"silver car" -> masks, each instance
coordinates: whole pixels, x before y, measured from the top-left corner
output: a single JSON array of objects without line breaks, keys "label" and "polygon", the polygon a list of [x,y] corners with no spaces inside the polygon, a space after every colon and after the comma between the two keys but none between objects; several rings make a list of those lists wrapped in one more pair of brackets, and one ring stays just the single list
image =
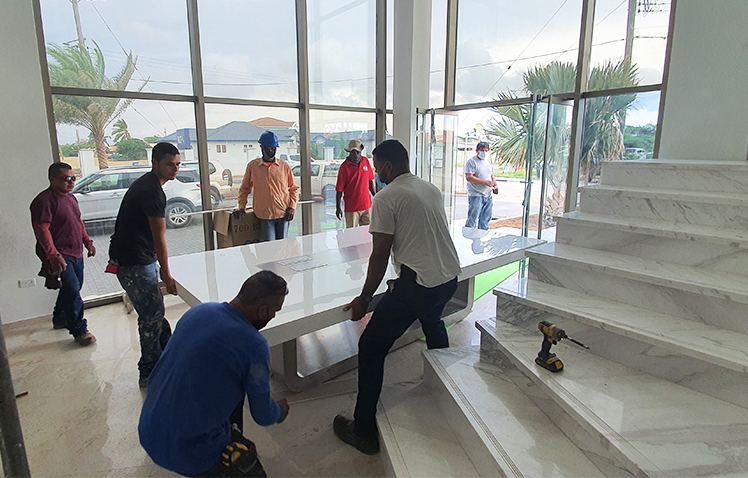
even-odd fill
[{"label": "silver car", "polygon": [[[117,216],[121,202],[129,186],[138,178],[151,170],[147,167],[113,167],[90,174],[78,181],[73,192],[79,204],[83,221],[89,223],[95,223],[114,220]],[[166,182],[163,187],[167,199],[165,214],[167,227],[174,228],[184,227],[190,224],[192,218],[188,214],[202,209],[199,179],[199,175],[195,169],[185,168],[179,171],[176,180]]]}]

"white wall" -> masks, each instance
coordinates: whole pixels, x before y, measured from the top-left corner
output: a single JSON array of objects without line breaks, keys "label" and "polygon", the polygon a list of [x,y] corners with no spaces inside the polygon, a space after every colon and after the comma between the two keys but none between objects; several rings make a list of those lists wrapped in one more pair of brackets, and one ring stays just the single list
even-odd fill
[{"label": "white wall", "polygon": [[748,0],[678,0],[677,4],[671,63],[663,116],[661,143],[659,157],[665,159],[745,160],[748,153],[748,88],[746,84],[748,77]]},{"label": "white wall", "polygon": [[36,287],[18,289],[18,280],[35,278],[40,264],[34,253],[34,238],[30,223],[29,204],[36,194],[48,186],[47,171],[52,159],[33,16],[31,0],[0,1],[0,43],[4,45],[0,50],[0,84],[2,88],[0,95],[0,159],[4,167],[0,179],[0,307],[4,323],[50,314],[57,293],[44,289],[42,279]]}]

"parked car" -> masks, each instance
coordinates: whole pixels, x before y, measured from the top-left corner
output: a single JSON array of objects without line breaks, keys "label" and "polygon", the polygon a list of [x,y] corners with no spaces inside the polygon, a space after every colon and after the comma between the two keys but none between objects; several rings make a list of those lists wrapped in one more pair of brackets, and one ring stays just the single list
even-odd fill
[{"label": "parked car", "polygon": [[298,154],[280,154],[278,159],[281,159],[289,163],[289,164],[292,168],[299,165],[300,163],[300,155]]},{"label": "parked car", "polygon": [[[327,162],[318,161],[311,164],[311,193],[312,197],[319,198],[326,201],[334,200],[335,196],[335,189],[340,163],[339,161]],[[299,184],[301,184],[300,178],[301,172],[301,165],[292,168],[292,172]]]},{"label": "parked car", "polygon": [[[93,223],[115,219],[124,195],[131,184],[137,179],[149,171],[149,167],[112,167],[86,176],[77,182],[73,192],[79,204],[82,216],[84,222]],[[172,228],[184,227],[190,224],[192,218],[188,214],[202,209],[199,178],[198,171],[190,168],[181,168],[175,180],[166,182],[163,186],[167,201],[165,210],[166,226]]]},{"label": "parked car", "polygon": [[[238,197],[238,192],[240,184],[235,185],[232,171],[223,167],[218,161],[212,160],[208,162],[209,168],[209,172],[211,192],[214,208],[221,201]],[[189,168],[198,170],[198,161],[192,161],[190,162],[182,162],[182,168]]]}]

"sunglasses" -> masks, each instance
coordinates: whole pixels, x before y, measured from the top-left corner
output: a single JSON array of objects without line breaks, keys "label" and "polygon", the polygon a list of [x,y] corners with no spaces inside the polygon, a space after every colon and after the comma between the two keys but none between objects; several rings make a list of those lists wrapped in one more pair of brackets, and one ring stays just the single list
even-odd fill
[{"label": "sunglasses", "polygon": [[75,182],[77,178],[75,177],[77,176],[67,176],[63,178],[61,178],[61,179],[66,182],[71,183],[71,182]]}]

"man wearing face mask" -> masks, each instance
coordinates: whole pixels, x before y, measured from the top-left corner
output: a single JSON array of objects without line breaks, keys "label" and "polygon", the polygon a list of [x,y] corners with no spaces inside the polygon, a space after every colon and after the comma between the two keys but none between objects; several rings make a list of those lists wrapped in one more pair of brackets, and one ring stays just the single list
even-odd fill
[{"label": "man wearing face mask", "polygon": [[370,210],[372,203],[371,197],[376,193],[374,182],[374,173],[367,157],[362,155],[364,147],[360,140],[352,139],[345,150],[349,155],[346,160],[340,167],[338,174],[336,186],[336,214],[339,220],[342,219],[341,198],[345,204],[345,219],[347,228],[361,226],[370,224]]},{"label": "man wearing face mask", "polygon": [[468,197],[469,204],[468,215],[465,227],[475,228],[477,222],[477,227],[484,230],[488,229],[492,213],[492,191],[497,192],[497,185],[493,175],[493,168],[487,157],[489,146],[488,142],[479,142],[476,148],[477,155],[469,159],[465,165],[465,177],[467,181]]},{"label": "man wearing face mask", "polygon": [[375,417],[383,382],[385,358],[394,343],[418,318],[429,349],[449,347],[448,335],[441,316],[445,306],[457,289],[457,277],[461,271],[459,260],[450,233],[441,193],[434,185],[410,173],[408,152],[398,140],[388,140],[379,144],[372,152],[374,166],[380,178],[388,186],[374,197],[369,232],[372,236],[372,248],[365,282],[361,294],[344,307],[344,311],[351,310],[351,320],[358,321],[364,316],[387,270],[390,257],[398,276],[379,300],[358,344],[358,393],[353,419],[338,414],[333,421],[333,431],[340,439],[367,454],[375,454],[380,450]]},{"label": "man wearing face mask", "polygon": [[252,417],[261,427],[283,422],[290,410],[285,398],[276,402],[271,395],[270,354],[267,341],[259,332],[281,309],[288,290],[285,279],[269,271],[260,271],[246,280],[235,298],[229,302],[200,304],[192,308],[182,316],[173,335],[151,375],[146,399],[143,405],[138,428],[141,445],[157,465],[187,476],[266,476],[257,456],[256,445],[243,436],[243,408],[246,395]]},{"label": "man wearing face mask", "polygon": [[280,160],[275,157],[278,145],[277,135],[270,131],[265,131],[259,139],[263,156],[248,163],[239,192],[237,214],[242,216],[247,205],[249,195],[254,189],[253,200],[253,209],[255,214],[260,221],[263,240],[268,241],[285,238],[288,233],[289,224],[293,219],[299,196],[299,187],[287,162]]}]

